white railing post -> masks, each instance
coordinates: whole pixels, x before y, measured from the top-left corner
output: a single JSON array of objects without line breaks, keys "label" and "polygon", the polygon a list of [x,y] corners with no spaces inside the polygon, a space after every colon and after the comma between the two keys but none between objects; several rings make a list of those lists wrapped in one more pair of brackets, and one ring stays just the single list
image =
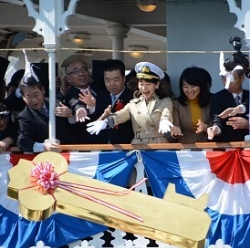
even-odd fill
[{"label": "white railing post", "polygon": [[75,12],[76,4],[78,0],[71,0],[66,11],[64,11],[64,0],[39,0],[39,13],[35,8],[33,2],[30,0],[23,0],[28,10],[28,15],[36,20],[36,24],[33,30],[44,37],[44,41],[43,43],[45,50],[48,54],[49,70],[49,119],[49,139],[53,141],[56,137],[55,132],[56,125],[55,120],[54,110],[56,106],[55,89],[55,78],[56,72],[55,68],[56,60],[56,56],[55,58],[56,51],[60,45],[59,37],[67,30],[69,29],[66,24],[67,18]]}]

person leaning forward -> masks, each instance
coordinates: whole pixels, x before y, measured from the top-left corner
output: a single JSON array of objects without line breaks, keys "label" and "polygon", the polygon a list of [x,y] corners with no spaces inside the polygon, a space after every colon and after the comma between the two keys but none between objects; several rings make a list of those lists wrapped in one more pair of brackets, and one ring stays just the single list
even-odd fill
[{"label": "person leaning forward", "polygon": [[98,120],[88,124],[88,128],[87,131],[92,134],[99,134],[100,131],[106,128],[112,128],[117,125],[125,122],[131,119],[134,137],[131,143],[134,144],[162,143],[167,142],[166,133],[170,131],[172,126],[172,102],[170,98],[165,95],[162,91],[159,91],[159,80],[164,77],[163,71],[157,66],[148,62],[141,62],[135,65],[136,76],[139,80],[138,85],[138,91],[135,92],[134,97],[124,108],[111,115],[104,120]]},{"label": "person leaning forward", "polygon": [[[244,89],[243,89],[242,85],[244,81],[245,77],[245,71],[241,65],[237,65],[232,71],[227,72],[226,76],[222,79],[229,82],[227,90],[226,88],[216,93],[212,97],[211,112],[211,116],[213,123],[213,125],[207,129],[208,137],[211,140],[218,142],[223,142],[244,141],[245,136],[249,134],[249,122],[246,110],[248,106],[249,100],[249,91]],[[228,110],[226,109],[233,109],[235,108],[242,111],[235,111],[238,113],[237,116],[233,116],[226,114]],[[238,102],[236,102],[236,97],[239,97]]]},{"label": "person leaning forward", "polygon": [[[122,109],[133,97],[133,92],[126,87],[125,82],[125,66],[123,62],[117,59],[107,59],[103,65],[104,77],[105,89],[101,88],[101,89],[97,91],[96,102],[96,109],[94,114],[90,115],[90,119],[94,120],[98,119],[98,117],[102,116],[101,119],[105,119],[107,116],[103,118],[102,113],[108,110],[109,114],[108,115]],[[107,143],[116,144],[130,144],[133,137],[133,132],[131,122],[130,120],[122,124],[118,125],[113,128],[102,130],[98,136],[92,136],[93,139],[96,138],[96,143],[107,144]],[[82,95],[79,99],[83,99]]]},{"label": "person leaning forward", "polygon": [[[91,89],[90,84],[92,80],[89,73],[87,65],[84,61],[79,60],[75,60],[68,64],[65,70],[69,84],[70,84],[70,88],[65,96],[64,104],[69,107],[72,111],[75,118],[75,122],[71,122],[70,128],[71,138],[71,144],[85,144],[94,143],[89,134],[86,130],[86,123],[90,120],[89,115],[95,112],[96,98],[95,100],[96,93]],[[81,102],[79,99],[79,95],[82,95],[84,99]]]},{"label": "person leaning forward", "polygon": [[[25,108],[18,114],[17,119],[18,126],[17,147],[23,152],[31,152],[33,153],[45,151],[50,151],[61,152],[61,148],[59,148],[57,143],[49,142],[44,141],[49,138],[49,124],[48,126],[49,120],[48,115],[49,107],[49,103],[45,99],[45,92],[44,88],[36,75],[35,75],[33,70],[27,72],[27,69],[22,81],[19,86],[20,91],[24,100],[26,104]],[[66,125],[68,119],[60,117],[56,117],[56,137],[60,142],[62,144],[68,143],[67,133],[68,134]]]}]

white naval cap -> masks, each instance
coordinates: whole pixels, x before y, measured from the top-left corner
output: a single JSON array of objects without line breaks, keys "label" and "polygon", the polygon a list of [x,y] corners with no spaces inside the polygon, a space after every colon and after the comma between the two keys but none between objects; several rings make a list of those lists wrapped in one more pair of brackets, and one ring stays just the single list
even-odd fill
[{"label": "white naval cap", "polygon": [[135,65],[136,77],[140,79],[140,78],[152,80],[152,79],[156,79],[159,80],[164,78],[164,74],[162,70],[157,66],[156,65],[149,62],[140,62]]}]

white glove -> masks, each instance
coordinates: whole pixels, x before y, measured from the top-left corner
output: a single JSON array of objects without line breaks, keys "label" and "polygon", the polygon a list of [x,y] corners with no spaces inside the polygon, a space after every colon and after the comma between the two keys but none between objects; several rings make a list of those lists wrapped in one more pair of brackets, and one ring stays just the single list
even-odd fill
[{"label": "white glove", "polygon": [[163,134],[171,131],[171,127],[173,127],[173,124],[169,121],[165,119],[164,120],[160,120],[159,126],[158,133],[162,133]]},{"label": "white glove", "polygon": [[91,134],[95,134],[97,135],[99,134],[101,130],[105,129],[107,126],[107,124],[105,120],[96,120],[98,121],[91,122],[87,124],[87,128],[88,127],[86,130]]}]

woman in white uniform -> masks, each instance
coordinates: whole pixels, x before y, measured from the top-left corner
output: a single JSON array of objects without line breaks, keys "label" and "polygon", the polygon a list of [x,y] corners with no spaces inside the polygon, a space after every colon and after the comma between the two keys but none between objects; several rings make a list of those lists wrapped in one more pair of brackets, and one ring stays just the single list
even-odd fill
[{"label": "woman in white uniform", "polygon": [[106,128],[112,128],[119,124],[123,123],[129,120],[131,120],[134,133],[134,137],[131,143],[134,144],[163,143],[167,142],[166,133],[169,132],[172,126],[172,100],[159,89],[159,80],[164,77],[163,71],[157,66],[148,62],[141,62],[135,65],[136,76],[139,80],[138,85],[138,90],[134,94],[134,98],[122,109],[110,115],[104,120],[99,120],[89,123],[87,130],[90,134],[94,134],[98,135],[100,131]]}]

